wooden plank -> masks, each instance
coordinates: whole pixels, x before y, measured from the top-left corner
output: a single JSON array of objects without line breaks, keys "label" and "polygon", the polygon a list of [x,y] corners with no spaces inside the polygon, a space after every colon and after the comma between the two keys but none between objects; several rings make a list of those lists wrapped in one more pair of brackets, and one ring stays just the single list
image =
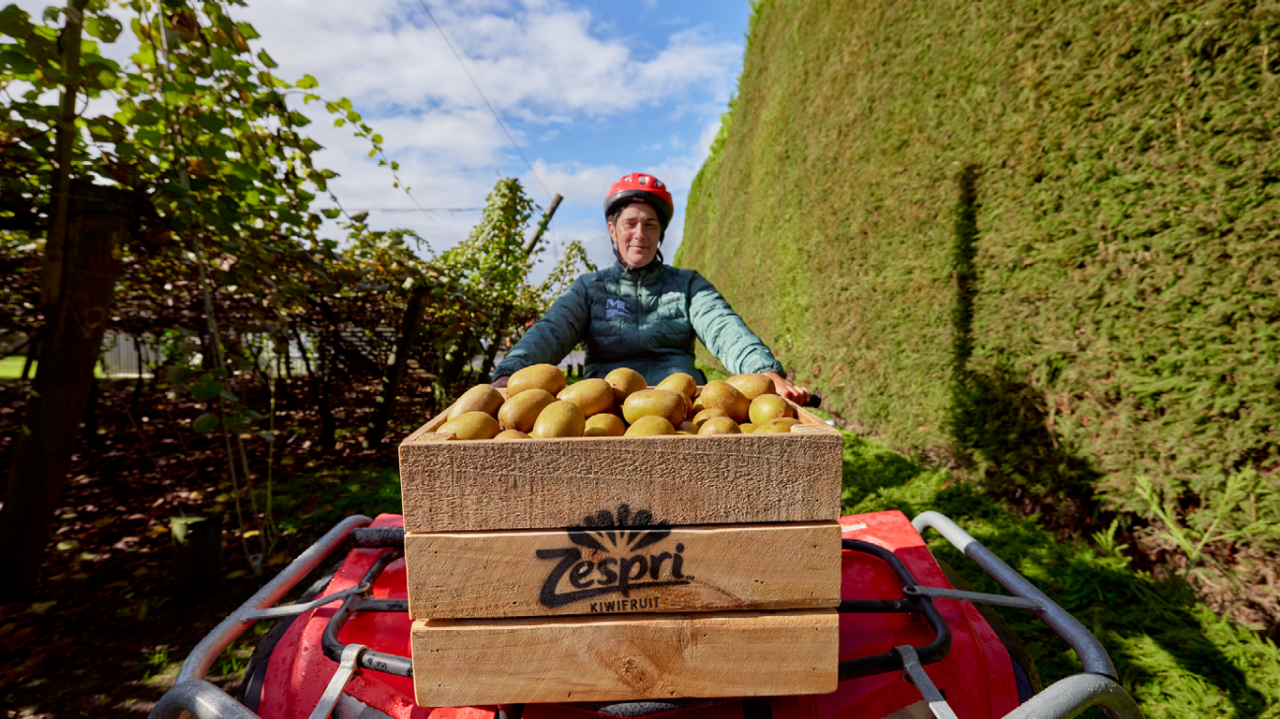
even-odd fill
[{"label": "wooden plank", "polygon": [[452,706],[555,702],[610,701],[687,697],[766,696],[831,693],[838,682],[838,614],[832,609],[764,613],[753,612],[675,615],[641,615],[624,619],[592,617],[491,620],[416,620],[410,630],[417,701],[420,706]]},{"label": "wooden plank", "polygon": [[842,470],[842,441],[840,433],[815,416],[798,408],[802,429],[788,434],[648,437],[644,438],[599,437],[516,441],[454,441],[433,432],[445,420],[444,412],[411,435],[399,446],[405,531],[432,532],[559,528],[580,524],[584,516],[625,504],[650,511],[656,518],[673,525],[690,525],[833,521],[839,517]]},{"label": "wooden plank", "polygon": [[637,526],[615,529],[409,534],[404,539],[411,618],[487,618],[593,614],[749,610],[834,607],[840,602],[841,562],[841,526],[834,522],[778,525],[744,525],[670,528]]}]

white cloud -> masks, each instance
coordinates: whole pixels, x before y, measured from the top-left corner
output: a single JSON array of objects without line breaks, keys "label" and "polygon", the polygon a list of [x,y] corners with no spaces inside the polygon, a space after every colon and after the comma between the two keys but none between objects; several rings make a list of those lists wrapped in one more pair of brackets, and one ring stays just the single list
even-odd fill
[{"label": "white cloud", "polygon": [[[625,37],[603,38],[592,34],[592,14],[557,2],[479,3],[469,2],[431,2],[432,11],[494,108],[531,122],[564,122],[573,114],[593,116],[614,114],[663,102],[694,87],[712,83],[716,92],[728,87],[727,72],[737,64],[742,48],[730,43],[708,41],[701,30],[685,30],[670,35],[666,46],[649,59],[637,57]],[[404,107],[454,108],[482,106],[474,86],[437,29],[415,1],[369,0],[355,13],[347,0],[283,0],[252,5],[245,11],[287,77],[310,73],[320,78],[325,93],[348,97],[380,116]],[[503,15],[494,14],[494,7],[511,11]]]},{"label": "white cloud", "polygon": [[602,203],[609,186],[629,171],[615,165],[586,165],[577,162],[551,164],[539,159],[533,162],[535,170],[544,183],[556,188],[565,197],[568,204],[600,205],[603,213]]}]

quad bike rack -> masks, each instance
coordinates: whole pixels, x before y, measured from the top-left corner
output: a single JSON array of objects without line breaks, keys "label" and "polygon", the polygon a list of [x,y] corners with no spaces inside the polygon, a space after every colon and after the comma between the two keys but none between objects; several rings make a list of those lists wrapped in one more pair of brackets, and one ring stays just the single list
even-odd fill
[{"label": "quad bike rack", "polygon": [[[174,687],[160,699],[150,714],[150,719],[177,719],[185,710],[200,719],[259,719],[257,714],[205,679],[214,661],[255,621],[293,616],[341,600],[322,635],[322,648],[328,658],[340,665],[309,718],[327,719],[339,703],[343,688],[359,669],[412,677],[411,659],[376,651],[359,644],[344,645],[337,639],[340,629],[355,612],[408,612],[408,600],[369,599],[372,585],[384,568],[403,554],[404,530],[397,528],[369,528],[370,518],[355,515],[338,524],[210,632],[183,663]],[[935,597],[1030,610],[1074,649],[1085,671],[1054,683],[1006,715],[1003,719],[1068,719],[1095,705],[1115,719],[1143,719],[1134,698],[1117,682],[1115,668],[1104,648],[1087,628],[949,518],[929,510],[911,520],[916,532],[935,529],[1011,594],[999,595],[919,585],[895,553],[872,543],[843,538],[841,549],[869,554],[888,564],[903,586],[901,600],[843,600],[837,610],[843,613],[919,613],[933,630],[934,640],[923,646],[898,645],[889,652],[839,662],[840,680],[898,671],[916,687],[936,719],[956,719],[956,714],[923,668],[946,657],[951,647],[951,631],[932,603]],[[358,585],[312,601],[284,606],[274,606],[295,586],[349,539],[359,548],[385,548]],[[602,715],[633,718],[690,706],[703,700],[629,702],[591,706]],[[518,719],[520,707],[500,707],[497,719]]]}]

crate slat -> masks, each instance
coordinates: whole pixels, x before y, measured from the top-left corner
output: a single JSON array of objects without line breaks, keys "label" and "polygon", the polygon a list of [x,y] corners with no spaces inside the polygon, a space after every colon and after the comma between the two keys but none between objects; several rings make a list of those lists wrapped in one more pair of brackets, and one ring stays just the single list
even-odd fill
[{"label": "crate slat", "polygon": [[789,434],[607,438],[602,437],[513,441],[455,441],[433,431],[444,422],[446,411],[423,426],[399,446],[405,529],[409,532],[483,531],[501,529],[546,529],[580,525],[584,516],[624,504],[644,508],[671,525],[729,524],[833,521],[839,518],[842,471],[842,442],[840,433],[812,414],[797,408],[801,423]]},{"label": "crate slat", "polygon": [[833,609],[757,613],[645,615],[625,618],[579,617],[491,620],[415,620],[411,632],[417,704],[424,706],[454,706],[552,702],[611,701],[687,697],[764,696],[828,693],[836,689],[838,668],[838,616]]},{"label": "crate slat", "polygon": [[410,614],[414,618],[485,618],[596,614],[752,610],[833,607],[840,603],[841,533],[837,522],[773,525],[744,525],[666,528],[637,526],[612,529],[406,534],[405,545]]}]

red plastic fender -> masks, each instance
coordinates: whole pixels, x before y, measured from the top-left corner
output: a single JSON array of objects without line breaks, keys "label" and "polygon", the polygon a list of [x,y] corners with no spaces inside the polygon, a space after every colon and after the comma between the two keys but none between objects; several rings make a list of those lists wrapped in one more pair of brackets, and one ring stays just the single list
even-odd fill
[{"label": "red plastic fender", "polygon": [[[952,630],[952,652],[943,660],[924,668],[961,719],[996,719],[1019,705],[1011,658],[994,631],[970,603],[946,599],[933,600]],[[273,652],[266,670],[259,712],[263,719],[307,718],[338,667],[321,650],[321,632],[337,608],[336,603],[301,616],[284,635]],[[770,698],[773,719],[881,719],[922,699],[918,690],[896,672],[843,681],[833,694]],[[890,511],[843,517],[844,537],[873,543],[894,551],[921,585],[951,587],[923,541],[902,512]],[[362,670],[347,686],[344,693],[396,719],[494,719],[496,707],[420,708],[413,701],[413,679]],[[842,660],[886,652],[903,643],[922,647],[933,639],[932,631],[921,616],[906,614],[844,614],[840,621],[840,656]],[[362,644],[379,651],[408,657],[410,622],[406,613],[356,613],[339,634],[341,642]],[[847,551],[842,553],[842,597],[853,599],[901,599],[902,586],[889,567],[871,555]],[[349,554],[323,594],[328,594],[357,584],[383,549],[355,549]],[[374,598],[407,599],[404,563],[402,558],[390,564],[373,586]],[[743,719],[740,701],[728,701],[666,714],[684,719]],[[599,715],[584,708],[565,705],[529,705],[523,719],[590,719]],[[373,520],[372,527],[402,526],[402,516],[384,514]]]}]

